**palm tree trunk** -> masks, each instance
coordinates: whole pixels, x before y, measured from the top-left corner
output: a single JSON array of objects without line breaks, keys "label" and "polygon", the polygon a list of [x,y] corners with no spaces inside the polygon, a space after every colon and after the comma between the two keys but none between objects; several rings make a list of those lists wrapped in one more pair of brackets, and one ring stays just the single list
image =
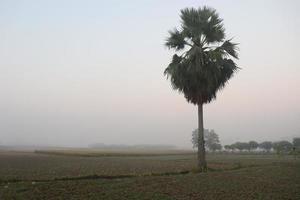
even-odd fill
[{"label": "palm tree trunk", "polygon": [[198,167],[200,172],[206,172],[207,170],[207,165],[205,155],[205,150],[204,135],[203,118],[203,104],[201,103],[202,104],[198,104],[198,129],[199,133],[198,142]]}]

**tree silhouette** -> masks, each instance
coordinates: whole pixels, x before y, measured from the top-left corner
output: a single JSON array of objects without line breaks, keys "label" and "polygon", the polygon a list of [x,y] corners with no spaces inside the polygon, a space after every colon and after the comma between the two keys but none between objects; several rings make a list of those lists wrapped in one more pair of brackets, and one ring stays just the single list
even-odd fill
[{"label": "tree silhouette", "polygon": [[259,148],[263,149],[268,152],[270,152],[270,150],[271,150],[273,146],[272,142],[268,141],[264,141],[266,142],[263,142],[259,144]]},{"label": "tree silhouette", "polygon": [[[215,152],[216,150],[220,150],[222,149],[222,145],[220,143],[218,134],[212,129],[211,130],[207,129],[204,129],[204,135],[205,147],[209,149],[211,151]],[[199,133],[198,129],[195,129],[192,133],[192,139],[191,141],[193,145],[193,149],[194,148],[198,147],[198,140]]]},{"label": "tree silhouette", "polygon": [[259,144],[255,141],[249,141],[249,146],[250,150],[254,150],[258,148]]},{"label": "tree silhouette", "polygon": [[299,137],[297,138],[293,138],[293,146],[296,150],[300,150],[300,138]]},{"label": "tree silhouette", "polygon": [[197,9],[193,8],[188,8],[181,10],[181,29],[175,28],[171,30],[165,44],[167,47],[176,51],[171,62],[163,73],[170,79],[173,89],[183,93],[187,101],[198,106],[198,128],[199,132],[198,147],[198,166],[200,171],[206,171],[207,167],[205,155],[205,148],[203,132],[204,132],[203,123],[203,104],[209,103],[216,98],[216,93],[225,86],[227,82],[238,68],[232,58],[238,59],[237,50],[237,44],[231,42],[231,40],[225,40],[225,31],[222,20],[219,16],[215,9],[209,8],[204,6]]},{"label": "tree silhouette", "polygon": [[278,154],[283,152],[287,152],[291,151],[293,147],[292,143],[291,143],[288,141],[283,140],[283,141],[274,142],[273,144],[273,148],[275,149]]}]

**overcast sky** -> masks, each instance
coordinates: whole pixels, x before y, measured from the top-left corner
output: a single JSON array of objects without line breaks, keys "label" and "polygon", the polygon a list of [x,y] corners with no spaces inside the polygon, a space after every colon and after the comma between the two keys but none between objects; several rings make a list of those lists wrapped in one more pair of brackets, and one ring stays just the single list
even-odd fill
[{"label": "overcast sky", "polygon": [[224,20],[227,37],[240,44],[240,60],[236,62],[241,69],[230,81],[226,88],[218,93],[217,99],[204,107],[204,122],[206,128],[213,129],[218,133],[223,144],[254,139],[258,141],[269,140],[289,139],[300,134],[300,16],[299,11],[300,1],[294,0],[263,1],[259,0],[239,1],[232,0],[186,1],[173,0],[165,1],[158,0],[128,1],[52,0],[46,1],[22,0],[0,0],[0,144],[5,145],[23,144],[33,145],[86,146],[92,143],[123,144],[171,144],[189,148],[192,130],[197,127],[197,107],[187,103],[182,94],[172,90],[170,83],[163,75],[163,71],[170,61],[173,52],[164,47],[167,31],[180,24],[179,11],[186,7],[197,7],[207,5],[216,9]]}]

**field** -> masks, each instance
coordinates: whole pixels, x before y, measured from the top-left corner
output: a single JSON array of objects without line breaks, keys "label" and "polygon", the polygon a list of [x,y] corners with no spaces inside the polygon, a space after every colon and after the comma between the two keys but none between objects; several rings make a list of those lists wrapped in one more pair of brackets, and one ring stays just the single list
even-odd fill
[{"label": "field", "polygon": [[21,199],[47,199],[51,200],[58,199],[157,199],[270,199],[300,199],[300,159],[295,159],[291,156],[261,155],[223,155],[217,154],[208,156],[209,169],[208,173],[202,174],[197,173],[195,169],[196,163],[196,154],[187,151],[165,152],[158,153],[154,152],[140,154],[136,153],[131,153],[74,151],[51,151],[21,152],[1,151],[0,156],[0,200]]}]

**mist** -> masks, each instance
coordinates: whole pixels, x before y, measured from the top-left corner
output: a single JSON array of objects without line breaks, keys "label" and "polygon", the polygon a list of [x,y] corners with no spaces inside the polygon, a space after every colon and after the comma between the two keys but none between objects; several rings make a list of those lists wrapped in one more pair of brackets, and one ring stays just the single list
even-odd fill
[{"label": "mist", "polygon": [[300,49],[300,17],[297,9],[300,5],[299,1],[223,1],[171,1],[128,1],[102,1],[0,1],[0,145],[23,145],[85,147],[94,143],[135,145],[136,144],[149,144],[174,145],[184,148],[191,148],[191,133],[197,126],[197,107],[186,102],[183,95],[173,90],[163,73],[173,53],[164,47],[168,29],[172,29],[172,24],[178,24],[180,9],[186,7],[211,6],[217,9],[224,21],[228,37],[239,43],[240,58],[237,63],[240,69],[236,75],[218,95],[216,100],[204,106],[204,120],[205,128],[213,129],[219,134],[222,145],[238,141],[256,141],[289,139],[300,135],[300,63],[298,56]]}]

